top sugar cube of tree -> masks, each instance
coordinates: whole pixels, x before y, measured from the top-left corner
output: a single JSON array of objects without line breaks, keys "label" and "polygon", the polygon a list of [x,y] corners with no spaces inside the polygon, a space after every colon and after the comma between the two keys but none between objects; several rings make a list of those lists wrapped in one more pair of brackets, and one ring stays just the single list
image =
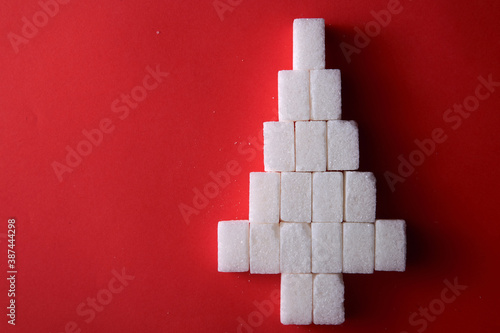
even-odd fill
[{"label": "top sugar cube of tree", "polygon": [[293,25],[293,69],[311,70],[312,69],[325,69],[325,24],[324,19],[295,19]]}]

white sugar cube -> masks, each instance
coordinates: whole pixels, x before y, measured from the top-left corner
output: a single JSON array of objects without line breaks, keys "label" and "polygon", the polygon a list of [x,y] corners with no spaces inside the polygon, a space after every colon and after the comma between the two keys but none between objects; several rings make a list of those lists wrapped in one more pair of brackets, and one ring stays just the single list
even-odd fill
[{"label": "white sugar cube", "polygon": [[327,157],[326,144],[326,121],[310,121],[306,122],[302,121],[297,121],[295,124],[296,159],[296,171],[325,171],[327,162],[326,161]]},{"label": "white sugar cube", "polygon": [[311,223],[312,245],[312,273],[342,273],[342,223]]},{"label": "white sugar cube", "polygon": [[295,149],[294,122],[264,122],[263,137],[264,135],[264,169],[267,171],[295,171]]},{"label": "white sugar cube", "polygon": [[313,278],[313,322],[317,325],[338,325],[344,322],[345,318],[344,305],[344,286],[342,274],[315,274]]},{"label": "white sugar cube", "polygon": [[327,124],[328,168],[328,170],[357,170],[359,167],[359,144],[358,127],[356,121],[334,120],[330,120]]},{"label": "white sugar cube", "polygon": [[278,72],[278,105],[279,121],[286,121],[309,120],[310,118],[309,78],[309,72],[304,70],[284,70]]},{"label": "white sugar cube", "polygon": [[268,224],[250,223],[250,273],[267,274],[275,274],[280,273],[280,257],[279,253],[280,241],[280,229],[279,224],[274,223],[272,224]]},{"label": "white sugar cube", "polygon": [[250,222],[265,223],[279,223],[280,201],[280,173],[264,172],[251,172],[250,175],[249,198],[249,218]]},{"label": "white sugar cube", "polygon": [[313,172],[312,189],[312,222],[342,222],[343,220],[344,199],[343,172]]},{"label": "white sugar cube", "polygon": [[281,220],[289,222],[311,222],[312,177],[311,173],[295,172],[283,172],[281,175]]},{"label": "white sugar cube", "polygon": [[343,222],[343,273],[373,273],[375,258],[375,248],[374,223],[353,223]]},{"label": "white sugar cube", "polygon": [[376,179],[372,172],[345,172],[345,204],[344,217],[346,222],[375,222],[376,206]]},{"label": "white sugar cube", "polygon": [[325,69],[325,24],[324,19],[295,19],[293,23],[293,69],[304,69],[308,70],[315,69]]},{"label": "white sugar cube", "polygon": [[310,87],[311,109],[311,119],[316,120],[333,120],[341,118],[341,79],[340,70],[336,69],[325,69],[321,70],[312,70],[310,73]]},{"label": "white sugar cube", "polygon": [[290,223],[282,222],[280,225],[280,271],[283,273],[311,273],[311,229],[309,223]]},{"label": "white sugar cube", "polygon": [[405,271],[406,261],[406,226],[404,220],[376,220],[375,225],[375,247],[376,251],[375,256],[375,270],[382,271]]},{"label": "white sugar cube", "polygon": [[312,274],[281,274],[281,280],[280,315],[281,323],[285,325],[309,325],[312,323],[313,281]]},{"label": "white sugar cube", "polygon": [[218,223],[218,272],[245,272],[249,270],[249,244],[248,240],[249,236],[249,221],[222,221]]}]

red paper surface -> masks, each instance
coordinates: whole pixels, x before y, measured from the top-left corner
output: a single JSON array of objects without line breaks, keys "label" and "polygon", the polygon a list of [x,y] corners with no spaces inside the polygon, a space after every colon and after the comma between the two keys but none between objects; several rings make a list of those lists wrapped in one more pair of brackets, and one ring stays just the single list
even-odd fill
[{"label": "red paper surface", "polygon": [[[0,287],[0,332],[328,332],[498,332],[498,255],[499,233],[498,192],[500,72],[498,57],[500,49],[500,3],[496,1],[304,1],[64,1],[5,1],[0,12],[0,168]],[[217,272],[217,221],[248,218],[248,172],[263,171],[262,122],[277,120],[277,71],[292,68],[292,21],[302,17],[325,17],[327,68],[342,69],[343,118],[359,122],[362,171],[374,171],[378,190],[377,218],[405,218],[408,228],[408,263],[406,273],[379,272],[369,275],[345,275],[346,322],[339,327],[281,326],[276,295],[281,276]],[[8,324],[7,238],[8,218],[16,219],[16,326]],[[217,173],[233,167],[232,181],[184,218],[179,207],[193,207],[194,193],[213,181],[210,173]],[[401,177],[392,190],[386,178],[387,171]],[[400,158],[420,164],[412,169],[400,167]],[[66,162],[68,151],[78,149],[88,156],[72,157]],[[465,105],[471,112],[453,112],[454,105]],[[426,143],[428,155],[423,155],[415,140]],[[125,100],[130,93],[143,101],[137,103]],[[464,285],[453,294],[448,284]],[[369,40],[361,38],[358,29],[369,32]],[[155,81],[147,72],[161,72]],[[353,51],[347,57],[342,48]]]}]

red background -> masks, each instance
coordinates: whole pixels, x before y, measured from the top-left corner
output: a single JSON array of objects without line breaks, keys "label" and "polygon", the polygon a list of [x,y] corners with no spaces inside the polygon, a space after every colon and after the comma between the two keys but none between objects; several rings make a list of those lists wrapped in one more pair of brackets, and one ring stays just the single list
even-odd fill
[{"label": "red background", "polygon": [[[67,322],[74,322],[82,332],[236,332],[240,316],[246,324],[241,332],[298,331],[383,332],[493,332],[498,330],[498,271],[499,217],[498,208],[499,118],[500,86],[455,130],[442,119],[447,109],[473,95],[480,76],[499,82],[500,3],[496,1],[463,1],[404,0],[401,11],[348,62],[339,46],[342,41],[354,45],[355,28],[374,20],[371,12],[386,9],[389,1],[253,1],[221,0],[231,8],[219,16],[212,1],[72,1],[59,7],[59,12],[15,53],[7,34],[21,34],[23,15],[31,21],[40,6],[37,0],[3,1],[0,13],[0,172],[0,276],[6,275],[7,218],[17,218],[17,326],[7,325],[7,281],[0,282],[1,332],[64,332]],[[408,264],[406,273],[380,272],[370,275],[346,275],[346,322],[339,327],[281,326],[278,307],[262,316],[254,303],[270,300],[270,294],[279,288],[280,276],[217,272],[216,226],[219,220],[248,218],[248,172],[263,170],[263,157],[260,149],[262,122],[277,120],[277,71],[292,68],[292,21],[300,17],[324,17],[326,22],[327,68],[342,69],[343,119],[356,120],[360,127],[361,169],[374,172],[378,182],[378,218],[404,218],[408,226]],[[392,192],[384,177],[386,170],[397,174],[399,154],[406,158],[417,148],[414,140],[429,139],[434,128],[442,128],[448,138]],[[66,145],[75,149],[84,138],[82,131],[97,128],[101,119],[110,118],[114,128],[60,183],[52,167],[53,162],[65,163]],[[211,182],[210,173],[223,171],[232,159],[242,168],[232,181],[186,222],[179,209],[180,204],[192,205],[195,190]],[[123,121],[110,109],[113,101],[143,82],[146,66],[170,73]],[[98,294],[122,268],[135,278],[88,324],[76,311],[79,304]],[[439,305],[445,279],[456,280],[468,288],[430,320],[411,325],[409,318],[422,307]]]}]

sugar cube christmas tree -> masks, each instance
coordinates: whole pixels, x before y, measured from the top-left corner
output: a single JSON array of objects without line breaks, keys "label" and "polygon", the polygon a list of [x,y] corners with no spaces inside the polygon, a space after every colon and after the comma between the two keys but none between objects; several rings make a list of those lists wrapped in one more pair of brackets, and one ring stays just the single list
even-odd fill
[{"label": "sugar cube christmas tree", "polygon": [[343,273],[372,273],[376,271],[404,271],[406,263],[406,245],[405,220],[376,220],[376,183],[373,173],[356,171],[359,167],[359,148],[358,127],[355,121],[341,120],[341,82],[340,71],[336,69],[325,69],[325,27],[323,19],[295,19],[293,25],[293,70],[278,71],[278,100],[279,122],[264,122],[264,172],[250,172],[249,221],[221,221],[218,225],[218,271],[223,272],[249,272],[255,274],[281,274],[280,318],[282,324],[307,325],[311,324],[336,325],[344,322],[344,292]]}]

